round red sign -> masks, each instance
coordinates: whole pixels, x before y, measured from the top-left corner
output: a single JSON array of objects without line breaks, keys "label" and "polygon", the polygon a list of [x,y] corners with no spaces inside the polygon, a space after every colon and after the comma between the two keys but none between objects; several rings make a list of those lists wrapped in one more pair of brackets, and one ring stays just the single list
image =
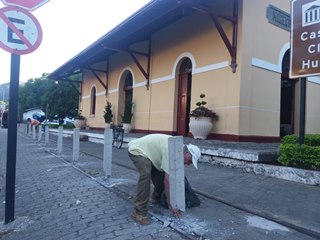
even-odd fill
[{"label": "round red sign", "polygon": [[6,5],[15,6],[20,7],[29,11],[32,11],[38,8],[49,1],[50,0],[27,0],[29,1],[23,0],[2,0],[2,2]]}]

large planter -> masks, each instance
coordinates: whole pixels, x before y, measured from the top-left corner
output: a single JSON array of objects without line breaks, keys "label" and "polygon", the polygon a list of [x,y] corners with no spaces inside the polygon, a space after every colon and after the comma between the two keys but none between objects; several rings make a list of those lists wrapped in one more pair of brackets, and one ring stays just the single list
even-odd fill
[{"label": "large planter", "polygon": [[85,120],[75,119],[73,124],[74,124],[75,127],[80,129],[85,128],[86,124],[86,121]]},{"label": "large planter", "polygon": [[193,117],[190,117],[189,127],[190,131],[195,139],[206,139],[208,135],[211,131],[213,126],[212,119],[209,117],[201,117],[197,118]]},{"label": "large planter", "polygon": [[105,123],[105,129],[110,129],[111,127],[111,123]]},{"label": "large planter", "polygon": [[123,123],[124,134],[125,133],[130,133],[131,129],[132,129],[132,127],[130,123]]}]

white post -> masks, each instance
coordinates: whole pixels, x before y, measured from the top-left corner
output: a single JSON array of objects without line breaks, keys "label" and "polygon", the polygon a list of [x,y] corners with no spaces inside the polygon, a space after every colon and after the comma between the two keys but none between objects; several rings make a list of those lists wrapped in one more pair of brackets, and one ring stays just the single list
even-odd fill
[{"label": "white post", "polygon": [[58,140],[57,151],[60,155],[62,152],[63,136],[63,126],[59,126],[58,129]]},{"label": "white post", "polygon": [[103,169],[105,173],[105,175],[109,177],[111,176],[112,160],[112,142],[113,136],[112,129],[105,129],[104,132],[104,146],[103,165]]},{"label": "white post", "polygon": [[45,126],[45,145],[48,145],[49,143],[49,126]]},{"label": "white post", "polygon": [[170,137],[168,140],[168,148],[169,170],[170,182],[169,186],[170,198],[170,204],[174,209],[178,209],[185,212],[185,191],[184,170],[183,141],[183,137],[179,136],[177,137]]},{"label": "white post", "polygon": [[32,131],[31,124],[28,123],[27,125],[28,129],[28,134],[31,138],[32,134]]},{"label": "white post", "polygon": [[73,131],[73,164],[74,162],[79,160],[80,143],[80,129],[78,128],[74,128]]},{"label": "white post", "polygon": [[36,126],[34,125],[32,125],[31,129],[32,127],[32,138],[35,139],[36,139]]},{"label": "white post", "polygon": [[39,125],[38,128],[39,128],[38,131],[38,141],[41,142],[42,136],[42,126]]}]

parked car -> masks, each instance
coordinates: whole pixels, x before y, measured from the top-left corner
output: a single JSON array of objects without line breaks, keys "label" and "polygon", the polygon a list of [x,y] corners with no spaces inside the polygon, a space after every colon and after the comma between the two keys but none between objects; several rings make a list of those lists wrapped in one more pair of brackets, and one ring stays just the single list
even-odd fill
[{"label": "parked car", "polygon": [[68,125],[73,126],[74,119],[72,118],[66,117],[62,119],[61,117],[60,119],[58,115],[55,115],[52,120],[53,121],[46,120],[42,123],[46,124],[59,125],[60,122],[60,125]]},{"label": "parked car", "polygon": [[32,115],[32,118],[37,120],[42,123],[46,118],[46,116],[42,114],[38,113],[36,113]]}]

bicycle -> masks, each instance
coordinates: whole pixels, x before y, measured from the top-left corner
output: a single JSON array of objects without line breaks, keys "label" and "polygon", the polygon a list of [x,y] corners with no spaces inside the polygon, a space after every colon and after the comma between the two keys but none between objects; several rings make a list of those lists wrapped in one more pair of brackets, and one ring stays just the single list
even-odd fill
[{"label": "bicycle", "polygon": [[115,124],[111,125],[111,129],[113,130],[113,140],[112,144],[113,146],[118,148],[119,150],[122,147],[123,141],[124,130],[122,125],[113,125]]}]

